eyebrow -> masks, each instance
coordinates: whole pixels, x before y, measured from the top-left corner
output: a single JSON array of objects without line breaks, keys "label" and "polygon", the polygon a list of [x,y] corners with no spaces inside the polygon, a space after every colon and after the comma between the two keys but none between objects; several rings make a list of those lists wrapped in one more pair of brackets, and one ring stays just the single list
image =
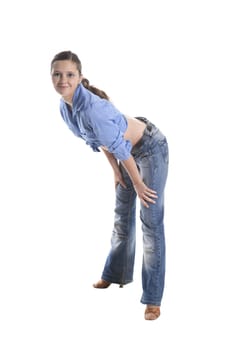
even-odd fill
[{"label": "eyebrow", "polygon": [[77,70],[75,71],[63,71],[56,69],[55,68],[54,72],[62,72],[69,73],[73,73],[77,72]]}]

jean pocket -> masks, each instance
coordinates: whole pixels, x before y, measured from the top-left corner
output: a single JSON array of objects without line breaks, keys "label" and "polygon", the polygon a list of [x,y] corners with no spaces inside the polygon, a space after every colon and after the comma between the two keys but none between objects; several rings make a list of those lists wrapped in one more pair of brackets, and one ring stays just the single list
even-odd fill
[{"label": "jean pocket", "polygon": [[167,140],[165,137],[164,139],[160,140],[159,141],[159,145],[161,153],[166,164],[167,163],[168,165],[169,161],[169,152]]}]

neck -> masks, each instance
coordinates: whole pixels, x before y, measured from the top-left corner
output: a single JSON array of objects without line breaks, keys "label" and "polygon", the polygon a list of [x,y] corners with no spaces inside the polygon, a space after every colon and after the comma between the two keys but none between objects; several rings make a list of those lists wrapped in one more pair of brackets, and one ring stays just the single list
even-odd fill
[{"label": "neck", "polygon": [[73,104],[72,101],[69,101],[65,99],[63,99],[65,103],[71,107],[71,109]]}]

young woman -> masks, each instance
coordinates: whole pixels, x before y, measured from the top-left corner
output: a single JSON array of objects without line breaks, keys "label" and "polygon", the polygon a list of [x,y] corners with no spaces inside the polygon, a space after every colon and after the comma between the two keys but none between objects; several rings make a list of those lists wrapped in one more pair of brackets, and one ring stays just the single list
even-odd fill
[{"label": "young woman", "polygon": [[121,113],[110,101],[106,93],[89,84],[88,80],[83,77],[81,63],[77,55],[69,51],[64,51],[55,55],[51,63],[51,73],[53,85],[56,91],[61,95],[60,110],[63,119],[76,136],[80,137],[95,151],[103,151],[112,167],[114,172],[116,197],[114,225],[111,242],[111,249],[105,263],[101,278],[98,282],[92,285],[96,288],[107,288],[112,283],[122,285],[132,282],[135,256],[135,227],[136,201],[137,195],[141,203],[140,216],[143,234],[142,292],[141,303],[146,305],[144,316],[146,320],[153,320],[158,318],[160,314],[160,307],[164,289],[165,267],[164,207],[164,192],[168,169],[168,147],[166,138],[154,124],[142,117],[131,118]]}]

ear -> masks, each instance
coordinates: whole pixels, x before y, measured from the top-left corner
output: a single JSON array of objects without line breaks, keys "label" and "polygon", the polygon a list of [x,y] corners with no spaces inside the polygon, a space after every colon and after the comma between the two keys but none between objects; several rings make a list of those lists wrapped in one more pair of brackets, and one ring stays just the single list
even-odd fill
[{"label": "ear", "polygon": [[82,74],[79,76],[79,85],[81,83],[84,77]]}]

